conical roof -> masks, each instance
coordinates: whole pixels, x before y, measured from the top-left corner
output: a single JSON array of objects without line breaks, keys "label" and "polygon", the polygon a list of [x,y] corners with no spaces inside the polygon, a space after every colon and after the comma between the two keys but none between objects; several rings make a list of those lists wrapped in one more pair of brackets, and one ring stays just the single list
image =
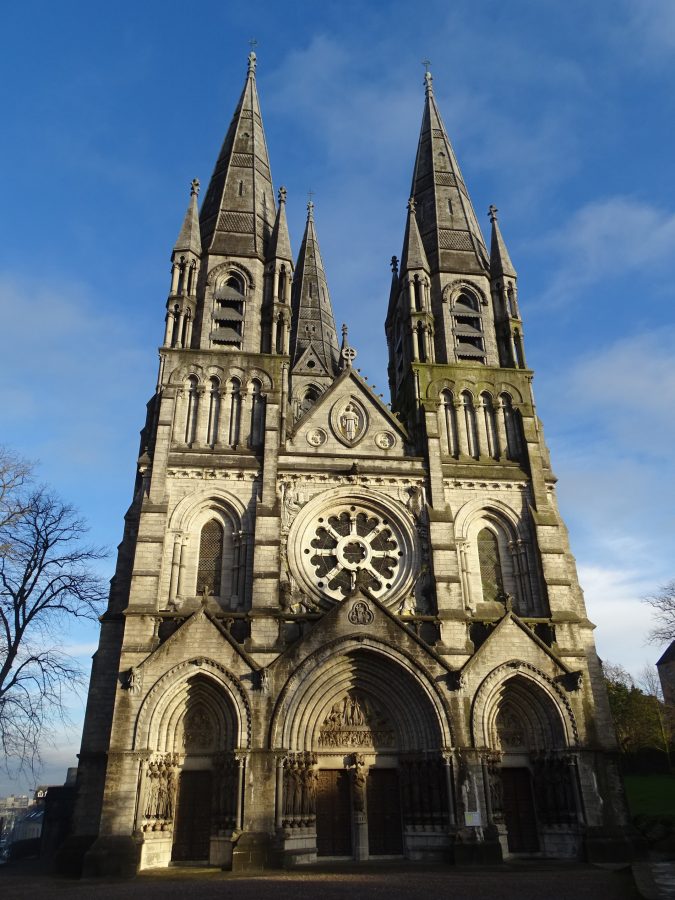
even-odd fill
[{"label": "conical roof", "polygon": [[492,277],[504,275],[516,278],[516,272],[511,260],[498,223],[497,214],[498,210],[494,206],[490,206],[489,211],[489,215],[492,225],[491,240],[490,263],[490,269]]},{"label": "conical roof", "polygon": [[293,283],[292,300],[293,321],[291,339],[291,352],[292,366],[297,363],[310,345],[329,374],[338,374],[338,342],[334,317],[314,223],[314,204],[310,201],[308,205],[307,223],[297,261]]},{"label": "conical roof", "polygon": [[255,79],[256,57],[253,52],[249,56],[248,72],[243,92],[221,149],[203,204],[200,219],[203,250],[215,254],[265,258],[267,243],[272,232],[275,216],[275,207],[269,160]]},{"label": "conical roof", "polygon": [[412,182],[411,194],[416,201],[418,222],[422,240],[432,271],[449,271],[461,273],[485,273],[489,265],[487,252],[477,219],[455,154],[439,112],[433,92],[431,73],[426,72],[426,99]]},{"label": "conical roof", "polygon": [[292,263],[292,254],[286,214],[286,198],[287,194],[286,190],[283,186],[279,189],[278,196],[279,204],[277,214],[268,248],[268,260],[279,259]]},{"label": "conical roof", "polygon": [[191,191],[189,203],[181,229],[174,247],[174,253],[191,252],[199,256],[201,253],[201,242],[198,211],[198,196],[200,184],[199,180],[195,178],[191,184]]}]

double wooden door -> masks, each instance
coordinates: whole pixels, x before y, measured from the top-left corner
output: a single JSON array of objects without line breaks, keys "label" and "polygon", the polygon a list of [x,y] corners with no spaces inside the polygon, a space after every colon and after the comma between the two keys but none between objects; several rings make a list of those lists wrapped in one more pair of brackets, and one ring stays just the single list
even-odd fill
[{"label": "double wooden door", "polygon": [[178,861],[205,861],[209,859],[212,812],[212,775],[211,771],[190,770],[184,771],[180,775],[172,855],[172,859]]},{"label": "double wooden door", "polygon": [[503,811],[507,834],[508,848],[510,852],[517,853],[536,852],[539,848],[539,841],[536,815],[533,796],[531,776],[529,769],[525,768],[502,768],[501,775],[503,794]]}]

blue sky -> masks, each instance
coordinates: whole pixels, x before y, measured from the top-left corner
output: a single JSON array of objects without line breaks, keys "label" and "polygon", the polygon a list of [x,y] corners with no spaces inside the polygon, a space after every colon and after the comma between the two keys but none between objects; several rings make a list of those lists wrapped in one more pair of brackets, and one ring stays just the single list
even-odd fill
[{"label": "blue sky", "polygon": [[[638,599],[674,576],[675,288],[670,268],[675,254],[675,4],[670,0],[474,0],[360,3],[202,3],[191,7],[173,2],[25,2],[4,8],[0,76],[12,95],[3,105],[0,313],[2,317],[0,440],[39,462],[39,475],[84,512],[95,542],[116,547],[132,489],[139,431],[154,384],[173,246],[195,175],[207,182],[242,87],[251,36],[258,40],[258,83],[275,187],[286,185],[293,250],[299,249],[308,189],[314,190],[317,228],[338,324],[346,320],[365,375],[386,392],[384,321],[392,255],[399,253],[424,97],[421,59],[430,58],[437,99],[483,226],[488,205],[495,202],[519,280],[528,362],[536,370],[535,393],[559,482],[559,495],[602,656],[636,671],[660,651],[644,644],[649,615]],[[79,745],[77,729],[46,750],[44,780],[60,782]],[[80,628],[65,639],[87,665],[97,639],[96,628]],[[0,794],[23,785],[0,780]],[[73,701],[73,718],[81,720],[81,703]],[[102,569],[112,575],[113,554]]]}]

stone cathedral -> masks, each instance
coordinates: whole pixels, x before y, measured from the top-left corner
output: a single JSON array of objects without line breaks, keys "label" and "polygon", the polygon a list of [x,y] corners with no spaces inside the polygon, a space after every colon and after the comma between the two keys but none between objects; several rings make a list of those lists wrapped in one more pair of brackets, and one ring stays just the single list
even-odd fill
[{"label": "stone cathedral", "polygon": [[244,88],[200,207],[196,179],[175,247],[156,392],[148,404],[135,485],[94,662],[79,764],[76,812],[69,847],[80,854],[86,874],[117,873],[184,862],[234,867],[301,865],[325,858],[400,857],[482,863],[518,854],[599,859],[624,851],[626,819],[607,698],[565,526],[556,507],[555,480],[532,396],[532,371],[527,367],[516,275],[493,206],[488,249],[426,73],[422,124],[415,160],[400,259],[393,257],[390,296],[380,300],[389,356],[390,406],[360,376],[346,328],[337,329],[311,201],[298,256],[290,248],[284,187],[275,196],[251,53]]}]

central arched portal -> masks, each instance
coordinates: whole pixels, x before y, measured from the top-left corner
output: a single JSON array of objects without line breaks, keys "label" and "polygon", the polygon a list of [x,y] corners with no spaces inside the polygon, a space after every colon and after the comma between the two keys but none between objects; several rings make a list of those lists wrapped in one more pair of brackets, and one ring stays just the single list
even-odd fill
[{"label": "central arched portal", "polygon": [[389,650],[360,646],[309,663],[293,676],[277,710],[272,737],[277,746],[289,748],[278,770],[278,826],[283,833],[286,852],[301,861],[317,856],[322,857],[424,856],[442,852],[447,843],[449,823],[454,822],[451,761],[444,749],[450,744],[448,718],[432,686],[407,658],[394,656]]}]

